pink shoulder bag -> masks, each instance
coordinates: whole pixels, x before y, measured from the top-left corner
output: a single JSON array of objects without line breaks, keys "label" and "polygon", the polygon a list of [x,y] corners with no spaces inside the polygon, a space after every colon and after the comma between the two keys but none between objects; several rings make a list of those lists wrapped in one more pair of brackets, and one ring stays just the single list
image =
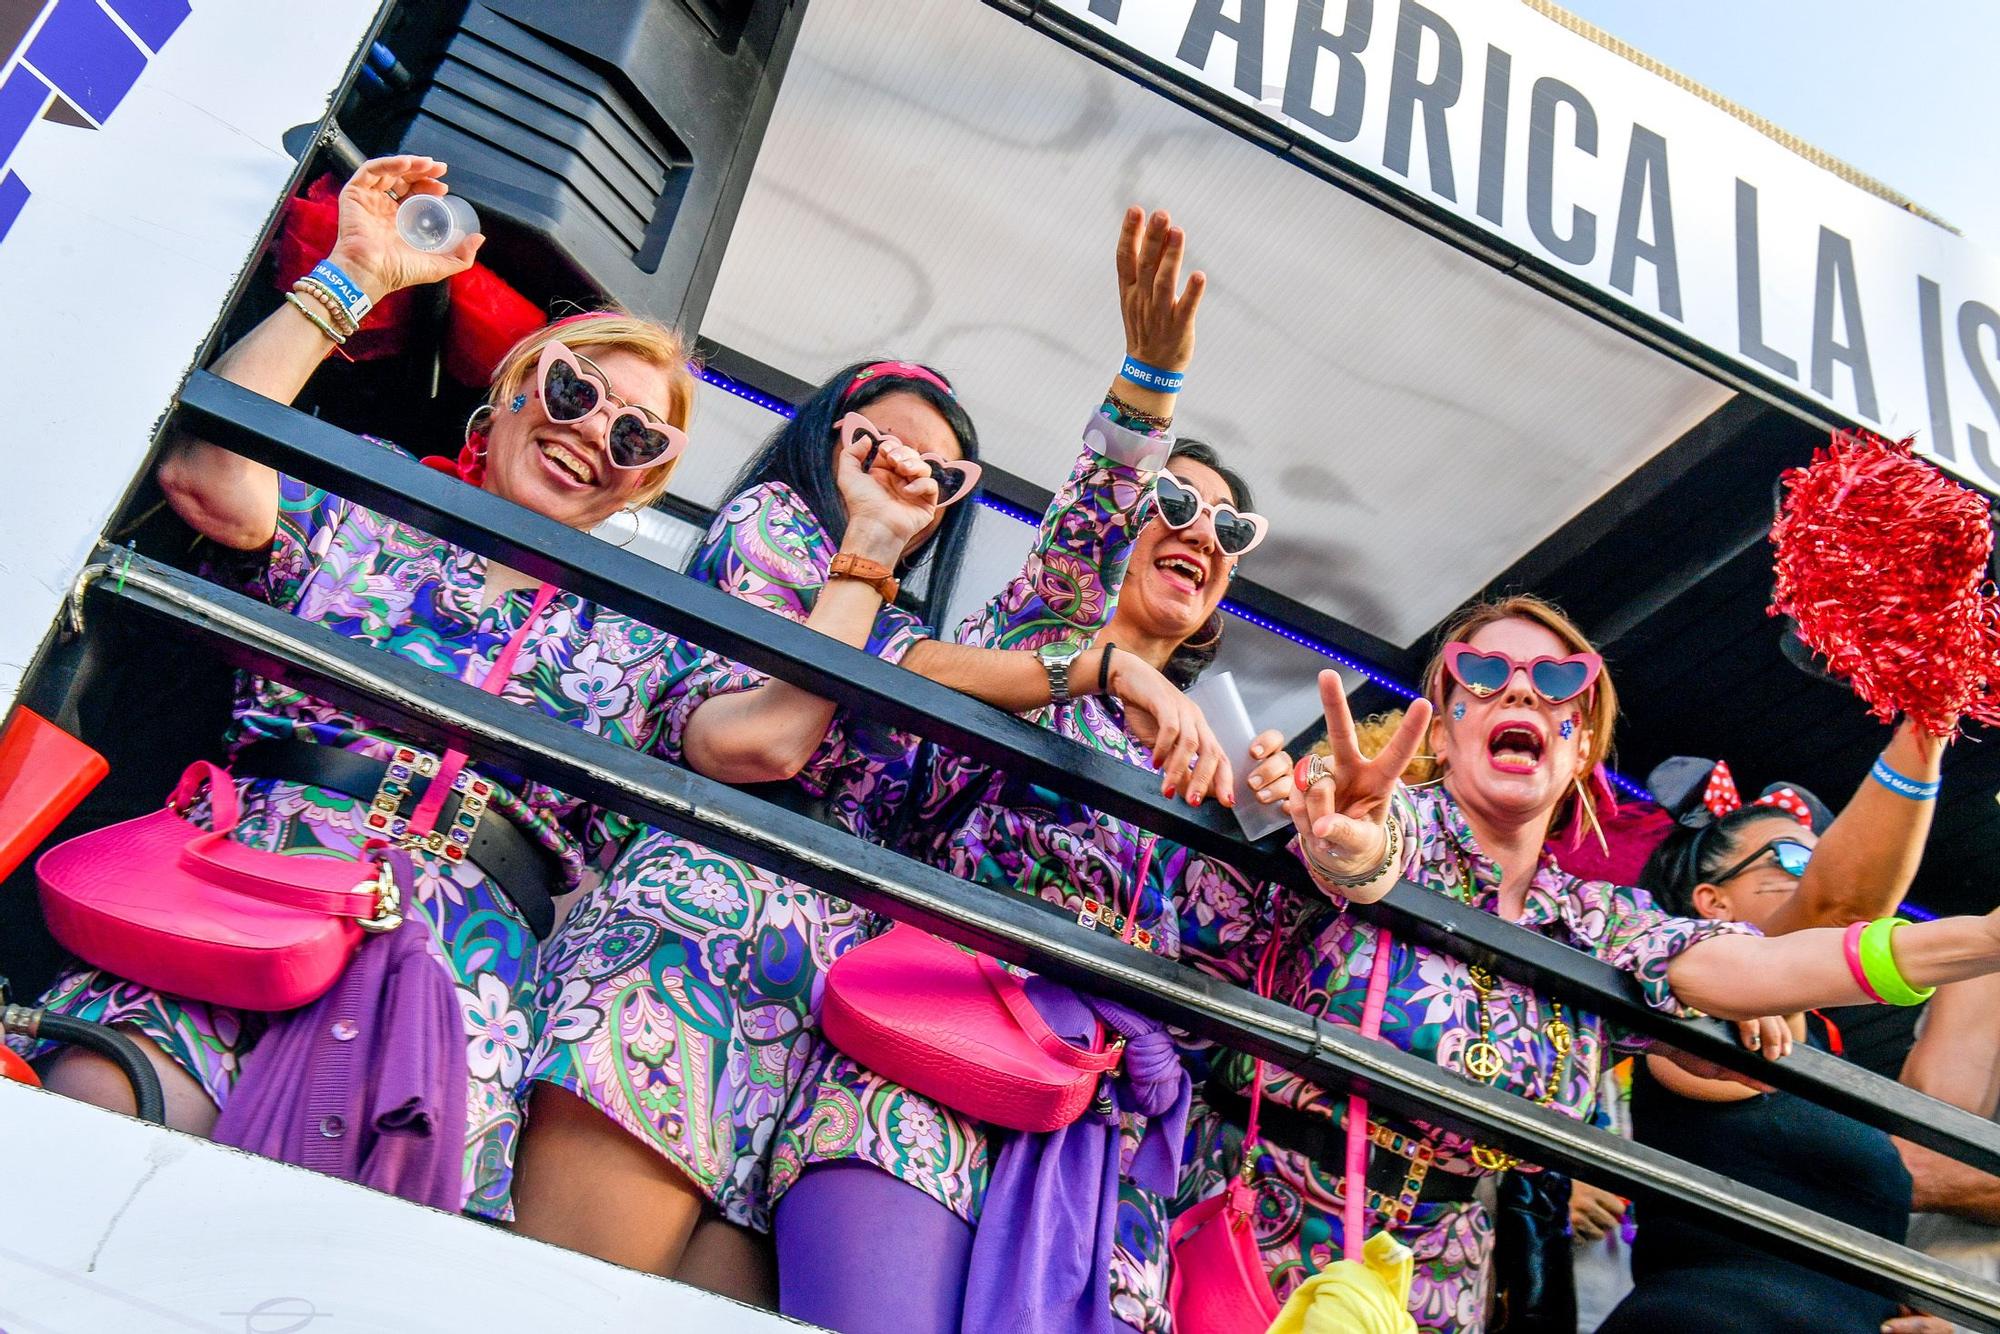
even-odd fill
[{"label": "pink shoulder bag", "polygon": [[[162,992],[234,1008],[261,1011],[289,1010],[317,999],[335,983],[366,933],[392,930],[401,924],[401,893],[386,862],[370,866],[339,858],[266,852],[233,840],[241,812],[235,780],[226,770],[202,760],[187,769],[162,810],[73,838],[44,853],[36,867],[45,919],[63,947],[98,968]],[[454,748],[443,755],[439,773],[411,819],[412,834],[427,834],[467,756]],[[557,590],[543,584],[526,619],[486,674],[480,687],[496,694],[505,683],[528,632]],[[183,815],[205,786],[211,803],[211,829],[204,830]]]},{"label": "pink shoulder bag", "polygon": [[[1282,1310],[1272,1290],[1254,1234],[1256,1194],[1255,1172],[1264,1065],[1259,1059],[1255,1063],[1239,1172],[1224,1191],[1191,1207],[1175,1221],[1168,1236],[1172,1268],[1169,1290],[1169,1307],[1177,1334],[1264,1334]],[[1343,1256],[1361,1261],[1365,1218],[1368,1110],[1365,1098],[1349,1097],[1344,1170]],[[1376,954],[1371,969],[1361,1031],[1369,1039],[1378,1038],[1385,1004],[1391,939],[1386,932],[1378,932]],[[1273,982],[1279,933],[1274,919],[1273,934],[1261,957],[1255,980],[1258,995],[1267,996]]]},{"label": "pink shoulder bag", "polygon": [[[1021,979],[989,957],[968,953],[916,927],[898,924],[845,953],[829,970],[821,1010],[821,1029],[836,1047],[871,1070],[974,1119],[1012,1130],[1047,1133],[1077,1121],[1089,1107],[1100,1077],[1117,1069],[1124,1051],[1122,1037],[1107,1044],[1101,1023],[1089,1048],[1077,1048],[1052,1031],[1028,997]],[[1154,846],[1144,842],[1131,903],[1123,917],[1097,912],[1095,901],[1085,900],[1092,922],[1111,920],[1129,942],[1136,938],[1136,918]]]}]

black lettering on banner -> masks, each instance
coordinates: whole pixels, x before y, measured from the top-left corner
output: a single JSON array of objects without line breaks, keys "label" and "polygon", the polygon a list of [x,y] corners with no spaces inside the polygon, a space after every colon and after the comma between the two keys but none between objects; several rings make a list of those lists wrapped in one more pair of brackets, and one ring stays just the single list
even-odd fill
[{"label": "black lettering on banner", "polygon": [[1957,461],[1955,431],[1951,416],[1942,324],[1942,304],[1939,284],[1920,274],[1918,280],[1919,317],[1925,380],[1931,432],[1931,452],[1947,461]]},{"label": "black lettering on banner", "polygon": [[[1337,142],[1352,142],[1360,132],[1364,107],[1366,73],[1359,57],[1367,45],[1372,28],[1373,0],[1346,0],[1344,26],[1337,35],[1324,30],[1324,16],[1327,0],[1299,0],[1281,109],[1286,116]],[[1314,109],[1314,94],[1321,52],[1333,52],[1338,63],[1332,111],[1324,112]]]},{"label": "black lettering on banner", "polygon": [[[1635,123],[1632,133],[1614,239],[1609,282],[1630,297],[1634,293],[1637,261],[1643,259],[1655,268],[1660,313],[1677,321],[1683,318],[1669,183],[1667,142],[1660,134]],[[1648,212],[1652,241],[1642,240],[1639,234],[1641,210]]]},{"label": "black lettering on banner", "polygon": [[1497,225],[1504,223],[1505,173],[1511,65],[1511,53],[1496,47],[1489,47],[1485,80],[1477,200],[1476,206],[1479,216]]},{"label": "black lettering on banner", "polygon": [[1597,122],[1592,106],[1577,89],[1550,76],[1536,80],[1531,93],[1527,196],[1529,223],[1538,241],[1555,257],[1576,265],[1588,264],[1595,254],[1595,216],[1580,206],[1573,206],[1570,235],[1558,234],[1553,217],[1556,109],[1560,106],[1571,106],[1575,119],[1574,145],[1589,156],[1597,155]]},{"label": "black lettering on banner", "polygon": [[1123,0],[1089,0],[1089,12],[1093,15],[1115,24],[1119,19]]},{"label": "black lettering on banner", "polygon": [[1197,0],[1177,52],[1177,59],[1197,70],[1206,69],[1213,40],[1219,35],[1231,40],[1236,48],[1235,88],[1254,98],[1261,98],[1263,89],[1262,67],[1265,27],[1265,0],[1240,0],[1240,17],[1232,20],[1222,12],[1227,0]]},{"label": "black lettering on banner", "polygon": [[[1384,164],[1408,178],[1416,107],[1422,104],[1431,191],[1448,201],[1456,198],[1445,111],[1459,100],[1463,83],[1462,47],[1454,30],[1439,16],[1411,0],[1402,0],[1389,88]],[[1425,32],[1433,35],[1438,53],[1437,73],[1429,83],[1419,78]]]},{"label": "black lettering on banner", "polygon": [[[1988,362],[1982,331],[1993,334],[1996,353],[2000,353],[2000,312],[1976,300],[1968,300],[1960,308],[1957,322],[1961,351],[1995,421],[2000,423],[2000,383],[1996,383],[1993,367]],[[1995,460],[1985,430],[1968,423],[1967,433],[1974,462],[1989,481],[2000,482],[2000,463]]]},{"label": "black lettering on banner", "polygon": [[1758,196],[1755,188],[1738,177],[1736,184],[1736,228],[1737,296],[1739,327],[1739,350],[1747,357],[1787,378],[1797,380],[1797,362],[1763,343],[1761,308],[1761,263],[1758,232]]},{"label": "black lettering on banner", "polygon": [[[1830,400],[1833,396],[1833,368],[1836,362],[1848,366],[1852,375],[1858,415],[1875,422],[1880,420],[1861,306],[1851,240],[1823,225],[1820,230],[1815,288],[1811,367],[1812,391]],[[1834,324],[1836,303],[1848,342],[1836,342]]]}]

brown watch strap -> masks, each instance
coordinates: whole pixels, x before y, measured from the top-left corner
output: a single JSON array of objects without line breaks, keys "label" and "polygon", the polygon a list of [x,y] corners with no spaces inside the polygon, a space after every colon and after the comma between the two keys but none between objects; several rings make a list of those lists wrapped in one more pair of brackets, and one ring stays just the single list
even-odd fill
[{"label": "brown watch strap", "polygon": [[875,588],[885,603],[894,603],[901,585],[890,569],[874,561],[848,553],[839,553],[833,559],[829,568],[829,578],[850,578],[869,585]]}]

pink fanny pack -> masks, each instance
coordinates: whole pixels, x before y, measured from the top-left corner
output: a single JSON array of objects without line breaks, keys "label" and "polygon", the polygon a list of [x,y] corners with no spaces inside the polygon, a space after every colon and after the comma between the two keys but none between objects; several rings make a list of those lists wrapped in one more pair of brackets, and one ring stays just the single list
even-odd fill
[{"label": "pink fanny pack", "polygon": [[[163,810],[71,839],[43,854],[36,867],[45,920],[63,947],[96,967],[162,992],[234,1008],[278,1012],[311,1003],[332,987],[367,932],[392,930],[401,924],[401,895],[386,862],[371,866],[342,858],[261,851],[232,839],[241,811],[234,777],[216,765],[199,761],[185,772]],[[442,755],[438,772],[409,821],[412,839],[430,832],[467,757],[455,748]],[[545,583],[537,591],[527,616],[485,674],[480,687],[495,694],[504,686],[531,627],[557,593]],[[212,809],[211,829],[206,832],[183,816],[205,785]]]},{"label": "pink fanny pack", "polygon": [[[239,1008],[276,1012],[306,1004],[330,989],[368,930],[389,930],[401,922],[399,890],[387,869],[328,857],[289,856],[252,849],[231,839],[240,810],[234,780],[226,770],[199,761],[186,771],[165,809],[66,841],[40,857],[36,867],[45,919],[58,942],[80,958],[121,977],[173,995]],[[212,830],[204,831],[181,814],[206,785],[211,800]]]},{"label": "pink fanny pack", "polygon": [[[1273,1292],[1254,1233],[1256,1191],[1254,1183],[1264,1062],[1254,1061],[1249,1113],[1241,1153],[1241,1170],[1225,1191],[1190,1208],[1175,1221],[1168,1236],[1172,1266],[1168,1300],[1176,1334],[1264,1334],[1282,1310]],[[1361,1097],[1349,1097],[1346,1133],[1343,1234],[1343,1258],[1360,1261],[1364,1242],[1367,1150],[1367,1102]],[[1386,999],[1390,937],[1379,931],[1360,1031],[1366,1038],[1378,1038]],[[1270,993],[1279,934],[1274,920],[1273,934],[1260,962],[1255,981],[1259,996]]]}]

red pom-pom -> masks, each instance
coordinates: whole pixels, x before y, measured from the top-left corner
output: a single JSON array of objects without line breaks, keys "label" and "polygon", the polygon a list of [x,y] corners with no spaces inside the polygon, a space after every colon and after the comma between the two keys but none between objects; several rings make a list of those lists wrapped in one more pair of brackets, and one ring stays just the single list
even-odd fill
[{"label": "red pom-pom", "polygon": [[1847,680],[1876,717],[1886,722],[1904,713],[1933,736],[1955,736],[1960,720],[2000,722],[2000,601],[1987,574],[1994,540],[1986,500],[1912,454],[1910,439],[1895,443],[1870,434],[1837,433],[1807,467],[1787,472],[1784,510],[1771,532],[1777,559],[1772,614],[1791,617],[1803,642],[1827,660],[1831,673]]}]

